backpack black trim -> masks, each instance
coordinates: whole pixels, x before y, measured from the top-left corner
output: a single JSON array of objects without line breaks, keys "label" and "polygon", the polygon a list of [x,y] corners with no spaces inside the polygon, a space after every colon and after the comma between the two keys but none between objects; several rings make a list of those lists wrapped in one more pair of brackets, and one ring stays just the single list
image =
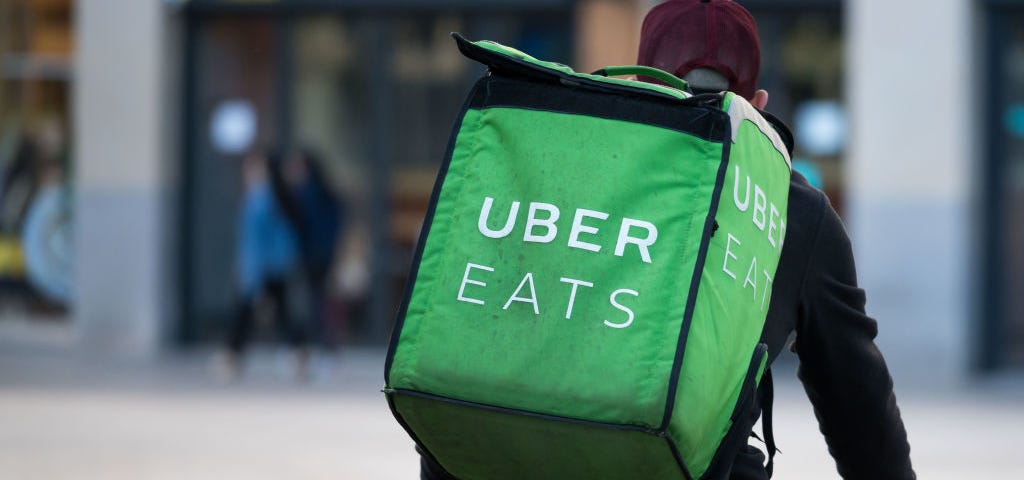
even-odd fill
[{"label": "backpack black trim", "polygon": [[725,142],[722,151],[722,156],[708,214],[705,220],[701,241],[691,279],[690,287],[676,349],[676,353],[668,385],[668,393],[662,422],[660,429],[665,430],[668,426],[673,412],[681,366],[684,359],[686,343],[693,316],[700,283],[712,234],[714,230],[715,220],[725,177],[727,173],[731,142]]}]

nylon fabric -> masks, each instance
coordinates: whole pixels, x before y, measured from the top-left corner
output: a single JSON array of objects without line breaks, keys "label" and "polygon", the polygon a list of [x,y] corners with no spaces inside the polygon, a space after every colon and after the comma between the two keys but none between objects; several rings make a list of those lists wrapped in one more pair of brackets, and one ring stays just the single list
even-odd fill
[{"label": "nylon fabric", "polygon": [[[661,372],[671,370],[678,332],[701,233],[721,155],[721,145],[668,129],[593,117],[507,108],[469,110],[463,122],[432,224],[391,373],[392,386],[498,406],[604,422],[658,426],[668,390]],[[555,233],[550,243],[524,241],[531,202],[556,206],[559,212],[554,231],[534,227],[534,234]],[[648,222],[657,229],[657,240],[646,249],[650,263],[646,262],[638,245],[624,244],[620,257],[615,251],[626,219]],[[490,238],[481,233],[479,223],[487,197],[493,199],[485,224],[495,231],[507,225],[513,202],[520,202],[512,229],[501,239]],[[568,246],[578,208],[609,215],[606,220],[585,213],[580,224],[597,232],[579,234],[576,239],[595,251]],[[647,238],[645,228],[630,227],[626,233]],[[672,154],[687,151],[686,162]],[[622,143],[620,138],[637,138],[636,142]],[[422,344],[424,338],[446,339]]]}]

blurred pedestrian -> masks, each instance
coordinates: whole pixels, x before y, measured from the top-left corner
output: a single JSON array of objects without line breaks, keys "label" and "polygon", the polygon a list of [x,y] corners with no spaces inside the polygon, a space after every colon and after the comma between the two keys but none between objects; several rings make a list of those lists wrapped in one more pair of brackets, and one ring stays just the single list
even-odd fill
[{"label": "blurred pedestrian", "polygon": [[295,208],[295,215],[290,218],[299,235],[303,268],[309,292],[310,327],[315,336],[315,341],[323,348],[324,356],[318,358],[314,366],[318,372],[326,373],[333,361],[338,342],[336,325],[332,324],[325,313],[331,273],[334,265],[336,246],[345,213],[344,205],[331,188],[323,172],[319,158],[309,148],[289,153],[283,168],[283,176],[291,201]]},{"label": "blurred pedestrian", "polygon": [[299,235],[288,218],[298,215],[295,207],[284,190],[280,162],[275,162],[263,153],[252,153],[245,157],[242,164],[243,194],[238,220],[237,269],[238,306],[227,339],[228,353],[224,367],[228,376],[235,377],[240,373],[242,356],[247,345],[261,299],[266,298],[273,304],[274,318],[279,332],[292,347],[296,356],[296,372],[300,378],[306,377],[308,356],[305,327],[291,315],[291,291],[295,275],[300,272],[300,248]]}]

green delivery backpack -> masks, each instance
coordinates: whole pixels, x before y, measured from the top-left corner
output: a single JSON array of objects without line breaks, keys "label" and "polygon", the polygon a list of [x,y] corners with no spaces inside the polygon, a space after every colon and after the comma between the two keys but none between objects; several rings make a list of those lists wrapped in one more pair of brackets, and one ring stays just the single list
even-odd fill
[{"label": "green delivery backpack", "polygon": [[766,368],[766,345],[760,341],[785,233],[791,164],[785,141],[754,107],[733,93],[691,95],[684,82],[664,72],[642,67],[608,67],[606,74],[636,73],[661,79],[678,88],[580,73],[489,41],[470,42],[455,34],[460,52],[490,69],[474,86],[457,121],[435,187],[407,289],[388,352],[384,391],[393,413],[422,451],[458,479],[697,479],[723,476],[752,429],[749,408]]}]

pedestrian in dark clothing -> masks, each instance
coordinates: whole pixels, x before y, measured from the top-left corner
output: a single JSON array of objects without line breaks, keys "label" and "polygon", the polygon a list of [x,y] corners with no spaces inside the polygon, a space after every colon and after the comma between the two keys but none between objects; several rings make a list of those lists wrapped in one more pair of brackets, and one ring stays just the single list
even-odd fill
[{"label": "pedestrian in dark clothing", "polygon": [[[776,275],[763,336],[769,348],[769,364],[779,356],[791,332],[796,334],[792,349],[800,359],[798,375],[813,406],[820,426],[841,476],[847,479],[916,479],[911,465],[908,442],[885,361],[874,343],[879,325],[865,313],[865,292],[858,288],[851,245],[843,224],[825,194],[809,185],[803,176],[793,171],[789,194],[788,223],[783,251]],[[659,68],[688,80],[695,91],[731,90],[750,100],[756,108],[763,110],[768,102],[768,92],[755,89],[760,67],[760,46],[753,17],[739,5],[729,0],[669,0],[654,8],[645,19],[642,30],[638,64]],[[766,454],[752,445],[744,445],[728,472],[719,472],[719,477],[741,480],[770,478],[770,466],[765,466]],[[751,426],[763,413],[762,422],[770,424],[771,376],[762,385],[759,397],[748,414]],[[440,466],[422,455],[421,479],[449,479]],[[792,137],[785,126],[766,113],[766,117],[792,149]],[[770,453],[774,453],[773,438],[766,438]]]},{"label": "pedestrian in dark clothing", "polygon": [[284,178],[287,185],[287,193],[296,210],[292,223],[299,234],[303,269],[310,292],[310,312],[311,326],[322,346],[329,351],[334,351],[337,343],[336,333],[325,316],[325,308],[330,276],[334,262],[336,246],[344,213],[344,205],[334,193],[326,180],[318,157],[308,149],[298,151],[289,155],[284,166]]}]

